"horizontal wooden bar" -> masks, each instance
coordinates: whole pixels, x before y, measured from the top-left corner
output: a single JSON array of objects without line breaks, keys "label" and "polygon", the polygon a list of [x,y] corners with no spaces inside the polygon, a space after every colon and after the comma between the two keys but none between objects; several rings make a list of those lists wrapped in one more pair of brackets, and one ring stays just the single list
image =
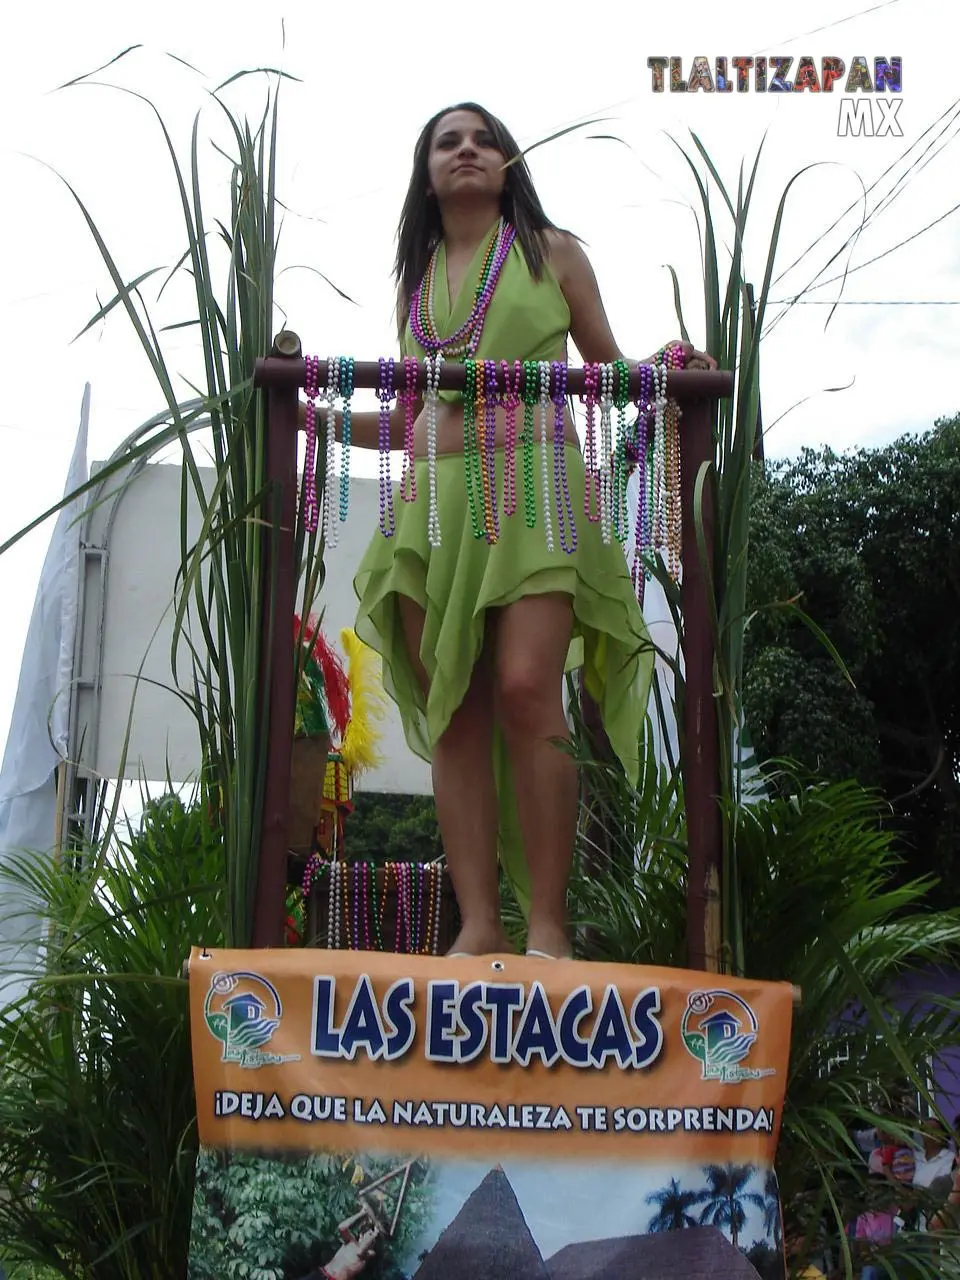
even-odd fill
[{"label": "horizontal wooden bar", "polygon": [[[679,402],[703,399],[716,399],[730,397],[733,391],[733,375],[730,371],[689,370],[668,372],[667,392]],[[256,360],[253,385],[260,388],[280,389],[303,388],[305,384],[305,360],[268,357]],[[379,361],[355,361],[353,378],[354,388],[379,389],[381,376]],[[465,382],[465,366],[461,363],[445,362],[440,373],[439,387],[444,390],[462,390]],[[569,394],[582,396],[584,389],[584,372],[582,367],[567,367],[566,386]],[[392,384],[394,394],[407,386],[402,360],[395,360]],[[639,365],[630,369],[629,382],[631,399],[639,395],[640,385]],[[421,391],[425,386],[426,370],[424,362],[418,362],[416,385]],[[498,393],[506,391],[502,372],[498,367],[497,376]],[[325,376],[326,360],[321,361],[321,383]]]}]

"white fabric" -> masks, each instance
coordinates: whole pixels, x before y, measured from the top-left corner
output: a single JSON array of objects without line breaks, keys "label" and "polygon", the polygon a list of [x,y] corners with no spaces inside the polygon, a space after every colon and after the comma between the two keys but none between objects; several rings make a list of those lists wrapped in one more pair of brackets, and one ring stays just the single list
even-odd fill
[{"label": "white fabric", "polygon": [[[669,768],[669,761],[679,762],[679,742],[673,704],[674,692],[674,672],[657,652],[654,667],[654,676],[660,691],[661,718],[652,686],[648,709],[653,727],[655,749],[659,766]],[[658,649],[676,659],[682,672],[684,658],[679,650],[677,633],[662,585],[652,577],[645,585],[643,615],[652,640]],[[629,516],[629,529],[625,547],[628,566],[632,574],[635,560],[636,517],[639,492],[638,474],[635,470],[628,480],[627,501]]]},{"label": "white fabric", "polygon": [[952,1149],[946,1147],[929,1160],[921,1152],[917,1154],[915,1171],[913,1181],[913,1187],[929,1188],[936,1179],[950,1177],[956,1155]]},{"label": "white fabric", "polygon": [[[20,850],[51,851],[55,840],[56,800],[56,767],[68,751],[70,691],[72,679],[79,581],[80,517],[85,496],[70,503],[59,513],[40,577],[25,646],[17,693],[0,774],[0,872]],[[0,1009],[23,994],[39,948],[43,920],[23,913],[23,904],[7,883],[0,893]],[[65,497],[88,479],[87,458],[90,386],[85,385],[78,431],[64,491]]]}]

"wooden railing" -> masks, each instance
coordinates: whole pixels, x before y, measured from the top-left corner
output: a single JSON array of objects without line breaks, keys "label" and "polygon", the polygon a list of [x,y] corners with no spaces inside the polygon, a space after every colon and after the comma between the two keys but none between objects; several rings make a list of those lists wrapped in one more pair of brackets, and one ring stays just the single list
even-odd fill
[{"label": "wooden railing", "polygon": [[[709,584],[704,572],[694,517],[694,491],[703,468],[715,462],[714,426],[717,400],[732,395],[733,374],[719,371],[681,371],[668,374],[667,393],[681,405],[682,603],[685,686],[681,759],[688,836],[687,959],[690,968],[717,971],[720,939],[720,824],[717,720],[714,693],[714,653],[710,619]],[[276,625],[269,646],[270,607],[263,618],[264,678],[269,681],[268,760],[253,941],[255,947],[281,945],[286,889],[287,847],[286,827],[295,700],[294,648],[288,627]],[[305,367],[299,338],[287,330],[278,336],[271,357],[257,361],[254,382],[268,397],[267,480],[271,493],[267,522],[272,526],[279,496],[280,531],[267,553],[277,572],[272,618],[292,618],[295,611],[294,531],[297,512],[297,440],[300,390],[305,387]],[[702,487],[701,519],[708,564],[712,562],[714,515],[709,484]],[[380,384],[379,361],[357,361],[354,366],[354,387],[376,389]],[[440,377],[440,389],[463,389],[464,365],[444,364]],[[583,369],[568,369],[567,393],[577,396],[585,390]],[[639,394],[639,371],[631,370],[631,395]]]}]

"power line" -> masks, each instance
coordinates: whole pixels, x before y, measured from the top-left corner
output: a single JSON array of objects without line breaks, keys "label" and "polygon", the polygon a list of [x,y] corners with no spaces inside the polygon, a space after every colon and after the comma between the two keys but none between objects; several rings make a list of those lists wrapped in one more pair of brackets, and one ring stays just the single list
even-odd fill
[{"label": "power line", "polygon": [[762,53],[766,50],[777,47],[783,47],[797,40],[805,38],[814,34],[818,34],[870,13],[888,7],[899,0],[884,0],[884,3],[877,4],[829,24],[792,36],[787,40],[783,40],[765,47],[765,49],[756,52]]},{"label": "power line", "polygon": [[835,302],[830,300],[780,299],[771,299],[768,305],[802,305],[835,306],[951,306],[960,305],[960,299],[952,300],[840,300]]},{"label": "power line", "polygon": [[[823,231],[797,258],[776,276],[772,283],[776,284],[797,265],[838,226],[846,215],[855,209],[866,196],[916,147],[949,115],[960,107],[960,98],[954,102],[893,160],[863,192],[862,196],[849,204],[827,229]],[[867,215],[861,227],[849,237],[844,244],[831,259],[832,262],[859,232],[876,211]],[[926,155],[925,150],[910,166],[907,172]],[[943,127],[949,129],[952,119]],[[938,141],[942,133],[933,141]],[[882,199],[877,208],[883,205]]]},{"label": "power line", "polygon": [[850,275],[880,260],[914,240],[937,225],[951,215],[960,209],[960,201],[949,209],[929,223],[881,253],[834,276],[820,282],[809,284],[804,291],[822,288],[839,280],[843,280]]}]

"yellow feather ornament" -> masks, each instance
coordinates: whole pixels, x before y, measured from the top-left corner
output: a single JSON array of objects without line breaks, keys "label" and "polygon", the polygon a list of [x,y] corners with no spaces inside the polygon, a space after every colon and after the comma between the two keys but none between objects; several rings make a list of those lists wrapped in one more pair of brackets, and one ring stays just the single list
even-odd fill
[{"label": "yellow feather ornament", "polygon": [[383,758],[377,747],[383,732],[377,728],[375,722],[382,721],[386,713],[386,698],[379,678],[379,658],[375,651],[363,643],[352,629],[346,628],[340,634],[340,641],[348,663],[348,676],[350,688],[351,712],[340,751],[349,773],[353,777],[381,763]]}]

